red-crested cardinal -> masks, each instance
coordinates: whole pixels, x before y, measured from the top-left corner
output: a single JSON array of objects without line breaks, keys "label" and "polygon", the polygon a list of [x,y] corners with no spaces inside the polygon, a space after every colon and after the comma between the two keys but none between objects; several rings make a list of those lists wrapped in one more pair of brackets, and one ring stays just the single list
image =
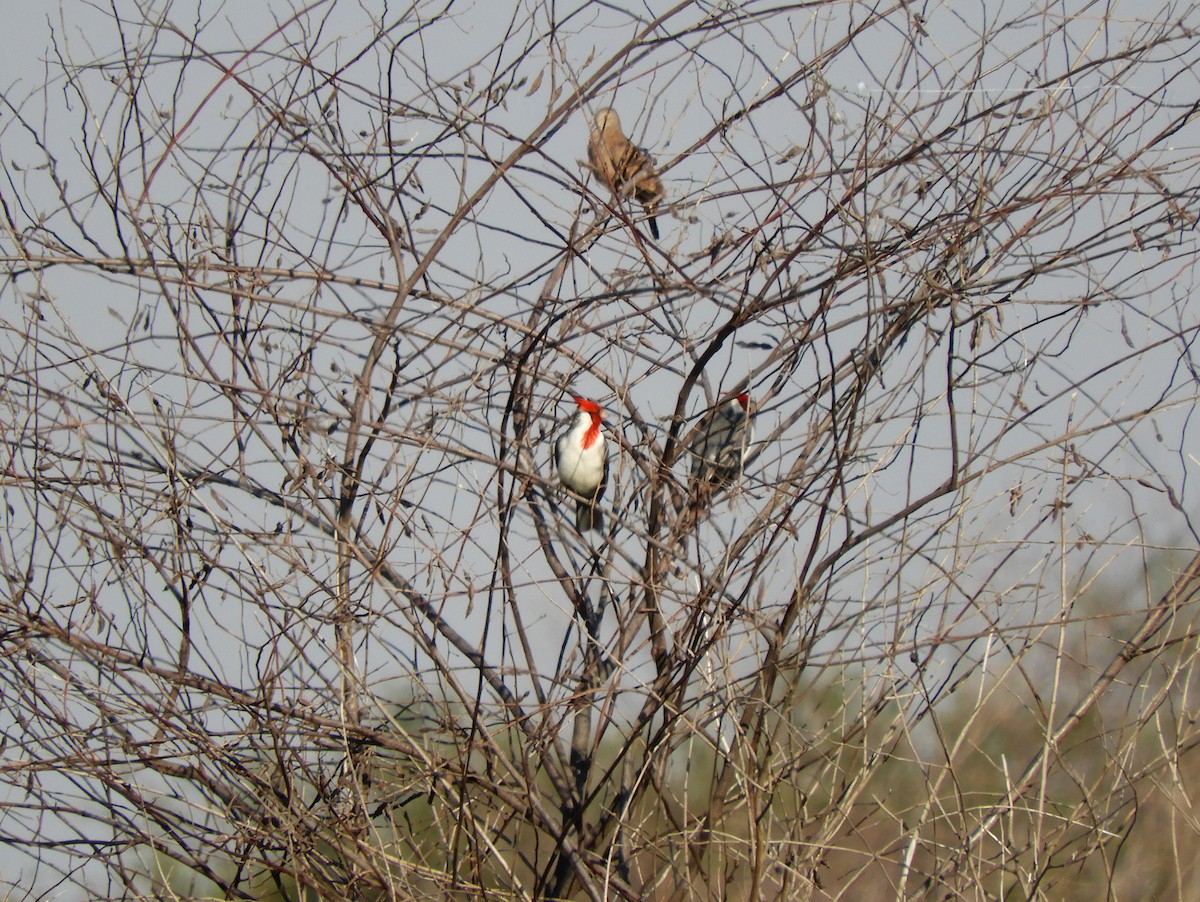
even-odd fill
[{"label": "red-crested cardinal", "polygon": [[619,197],[631,196],[646,209],[649,219],[649,227],[654,239],[660,238],[655,214],[664,195],[662,183],[647,152],[633,145],[623,132],[619,118],[613,109],[605,108],[596,113],[589,135],[588,153],[589,163],[601,180],[608,184]]},{"label": "red-crested cardinal", "polygon": [[577,498],[576,525],[580,532],[603,529],[603,517],[596,504],[604,494],[608,475],[608,466],[606,442],[600,428],[601,408],[594,402],[581,397],[574,397],[578,408],[567,430],[558,437],[555,446],[555,461],[562,484]]},{"label": "red-crested cardinal", "polygon": [[715,408],[699,434],[690,446],[693,479],[706,483],[713,488],[720,488],[733,482],[741,477],[749,447],[754,440],[753,415],[748,393],[744,392],[728,398]]}]

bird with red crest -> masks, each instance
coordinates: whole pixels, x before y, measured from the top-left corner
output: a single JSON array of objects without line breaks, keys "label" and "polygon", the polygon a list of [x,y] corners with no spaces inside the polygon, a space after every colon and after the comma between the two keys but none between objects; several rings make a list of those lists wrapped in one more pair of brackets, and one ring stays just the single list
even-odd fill
[{"label": "bird with red crest", "polygon": [[576,396],[574,400],[578,408],[566,431],[559,436],[555,444],[555,461],[561,483],[576,499],[576,527],[581,532],[603,529],[603,517],[597,506],[605,491],[608,475],[608,465],[606,441],[600,427],[602,410],[596,403],[588,399]]}]

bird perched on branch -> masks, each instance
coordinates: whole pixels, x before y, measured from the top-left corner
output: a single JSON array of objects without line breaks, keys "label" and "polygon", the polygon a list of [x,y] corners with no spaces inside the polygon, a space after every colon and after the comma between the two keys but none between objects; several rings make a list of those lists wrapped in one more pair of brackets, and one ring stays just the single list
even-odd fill
[{"label": "bird perched on branch", "polygon": [[729,397],[714,409],[698,436],[694,439],[689,448],[692,458],[692,475],[694,480],[712,490],[728,485],[741,477],[749,447],[753,441],[753,418],[749,393],[743,392]]},{"label": "bird perched on branch", "polygon": [[581,397],[574,397],[578,409],[566,431],[560,435],[555,444],[555,461],[561,482],[576,498],[576,525],[580,532],[603,529],[603,519],[597,505],[605,491],[608,473],[606,441],[600,429],[601,409],[595,402]]},{"label": "bird perched on branch", "polygon": [[659,235],[655,213],[664,196],[661,180],[655,170],[652,159],[646,151],[632,144],[622,131],[620,120],[613,109],[605,108],[596,113],[590,132],[588,148],[589,163],[598,176],[620,197],[632,197],[646,208],[651,233],[657,241]]}]

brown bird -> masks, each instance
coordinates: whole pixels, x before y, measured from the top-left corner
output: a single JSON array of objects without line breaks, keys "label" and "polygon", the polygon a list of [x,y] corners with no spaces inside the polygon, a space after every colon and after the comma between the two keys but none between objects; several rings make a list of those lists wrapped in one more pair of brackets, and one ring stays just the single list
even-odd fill
[{"label": "brown bird", "polygon": [[620,120],[613,109],[605,108],[596,113],[589,137],[588,153],[589,163],[598,176],[620,197],[631,196],[646,208],[651,233],[657,241],[659,234],[656,219],[656,211],[664,196],[662,184],[649,155],[646,151],[632,144],[622,131]]}]

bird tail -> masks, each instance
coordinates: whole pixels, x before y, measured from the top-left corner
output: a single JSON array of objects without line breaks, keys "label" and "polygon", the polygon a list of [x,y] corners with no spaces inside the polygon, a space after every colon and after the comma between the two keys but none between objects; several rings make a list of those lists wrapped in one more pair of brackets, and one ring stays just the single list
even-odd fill
[{"label": "bird tail", "polygon": [[591,501],[579,499],[577,503],[576,512],[576,527],[581,533],[590,530],[603,531],[603,515],[597,506]]},{"label": "bird tail", "polygon": [[655,240],[659,240],[660,236],[656,218],[653,214],[649,218],[649,228],[652,235]]}]

